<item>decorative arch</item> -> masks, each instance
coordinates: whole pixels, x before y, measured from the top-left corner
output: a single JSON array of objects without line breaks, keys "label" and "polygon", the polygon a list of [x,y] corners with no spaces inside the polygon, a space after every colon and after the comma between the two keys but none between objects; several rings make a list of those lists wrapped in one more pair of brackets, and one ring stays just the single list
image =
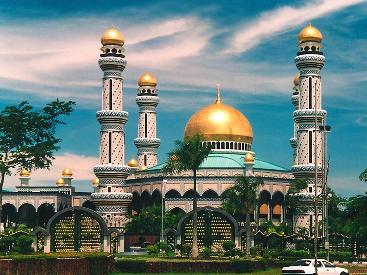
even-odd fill
[{"label": "decorative arch", "polygon": [[16,222],[17,215],[17,211],[16,207],[12,204],[8,203],[6,203],[2,205],[1,223],[4,223],[5,227],[10,226],[11,224]]},{"label": "decorative arch", "polygon": [[155,189],[152,194],[152,201],[154,205],[160,205],[162,202],[162,195],[160,190],[156,189]]},{"label": "decorative arch", "polygon": [[201,197],[204,198],[216,199],[219,198],[219,197],[218,193],[211,189],[206,190],[204,193],[203,193]]},{"label": "decorative arch", "polygon": [[33,205],[28,203],[23,203],[18,209],[18,224],[25,224],[26,226],[30,228],[34,228],[36,224],[36,209]]},{"label": "decorative arch", "polygon": [[46,234],[50,236],[50,242],[49,247],[52,252],[83,251],[103,251],[103,245],[104,237],[108,234],[106,222],[104,220],[98,213],[88,208],[76,206],[77,207],[71,207],[58,212],[49,220],[47,225]]},{"label": "decorative arch", "polygon": [[40,227],[46,228],[47,223],[52,216],[54,215],[55,211],[54,206],[48,203],[44,203],[40,205],[37,210],[37,225],[42,226]]},{"label": "decorative arch", "polygon": [[140,195],[138,191],[135,191],[131,194],[133,194],[132,201],[132,214],[135,215],[139,214],[141,212],[142,208],[142,203]]},{"label": "decorative arch", "polygon": [[141,194],[142,209],[143,208],[149,207],[153,205],[153,202],[151,194],[146,190]]},{"label": "decorative arch", "polygon": [[271,196],[270,192],[266,190],[262,190],[259,194],[258,203],[258,215],[260,222],[262,221],[269,220],[270,210]]},{"label": "decorative arch", "polygon": [[[192,189],[187,190],[184,194],[183,197],[184,198],[193,198],[195,193],[195,191]],[[196,193],[196,197],[199,198],[200,196],[198,192],[196,192]]]},{"label": "decorative arch", "polygon": [[[218,208],[207,207],[197,209],[198,221],[198,228],[203,228],[203,230],[198,231],[199,248],[206,246],[220,246],[223,242],[228,240],[235,241],[238,235],[238,222],[230,214],[223,210]],[[192,226],[193,210],[181,218],[178,224],[178,235],[181,236],[181,240],[182,244],[187,244],[192,242]]]},{"label": "decorative arch", "polygon": [[284,199],[285,197],[283,193],[279,191],[275,191],[277,192],[273,193],[271,204],[272,216],[272,220],[275,222],[282,222],[283,218],[283,207]]},{"label": "decorative arch", "polygon": [[181,198],[181,194],[176,190],[174,189],[169,190],[167,193],[166,191],[165,198],[174,198],[176,199]]}]

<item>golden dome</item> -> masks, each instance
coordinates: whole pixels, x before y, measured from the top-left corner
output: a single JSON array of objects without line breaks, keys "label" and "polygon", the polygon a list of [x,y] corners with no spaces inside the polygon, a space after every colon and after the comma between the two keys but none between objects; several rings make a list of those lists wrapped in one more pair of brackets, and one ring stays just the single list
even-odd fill
[{"label": "golden dome", "polygon": [[25,168],[23,168],[20,173],[20,176],[23,177],[29,177],[30,176],[30,172]]},{"label": "golden dome", "polygon": [[157,84],[157,79],[151,74],[147,72],[146,72],[139,78],[138,83],[138,85],[141,86],[156,86]]},{"label": "golden dome", "polygon": [[300,83],[300,75],[298,74],[294,76],[293,82],[295,86],[298,86]]},{"label": "golden dome", "polygon": [[250,153],[246,153],[244,157],[244,162],[247,163],[253,163],[254,161],[254,156]]},{"label": "golden dome", "polygon": [[316,28],[310,24],[309,25],[301,30],[298,35],[298,42],[300,43],[304,42],[311,41],[321,42],[323,38],[322,33]]},{"label": "golden dome", "polygon": [[131,167],[138,167],[138,163],[137,160],[133,159],[132,159],[128,162],[128,166]]},{"label": "golden dome", "polygon": [[222,103],[218,92],[217,99],[215,103],[205,107],[196,112],[189,120],[186,125],[184,133],[185,138],[191,137],[197,135],[201,135],[205,141],[232,141],[252,143],[253,137],[253,133],[251,125],[247,118],[238,110],[228,105]]},{"label": "golden dome", "polygon": [[94,187],[98,187],[99,186],[99,182],[100,182],[98,178],[96,178],[92,180],[92,186]]},{"label": "golden dome", "polygon": [[65,184],[64,180],[61,178],[60,178],[56,181],[56,185],[59,186],[64,186]]},{"label": "golden dome", "polygon": [[116,28],[115,27],[111,27],[104,32],[101,38],[101,42],[103,46],[112,44],[115,45],[120,45],[120,46],[124,45],[125,39],[121,32]]},{"label": "golden dome", "polygon": [[141,171],[143,171],[147,169],[148,168],[144,165],[143,164],[140,168]]},{"label": "golden dome", "polygon": [[64,169],[62,172],[62,176],[67,177],[71,177],[73,175],[72,171],[68,168]]}]

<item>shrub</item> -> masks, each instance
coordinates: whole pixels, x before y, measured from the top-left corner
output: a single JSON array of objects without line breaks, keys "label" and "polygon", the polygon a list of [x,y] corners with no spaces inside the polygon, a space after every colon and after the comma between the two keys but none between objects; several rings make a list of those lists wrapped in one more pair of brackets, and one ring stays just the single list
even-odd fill
[{"label": "shrub", "polygon": [[128,273],[144,273],[146,269],[146,259],[140,258],[117,258],[115,262],[115,266],[117,270],[118,271]]},{"label": "shrub", "polygon": [[257,246],[251,247],[250,250],[250,254],[253,256],[261,256],[263,255],[265,251],[263,247],[258,245]]},{"label": "shrub", "polygon": [[146,248],[147,253],[150,255],[158,255],[160,251],[160,250],[158,246],[159,245],[148,245]]},{"label": "shrub", "polygon": [[202,250],[201,255],[203,258],[210,258],[212,255],[213,254],[210,248],[208,247],[206,247]]},{"label": "shrub", "polygon": [[224,241],[222,245],[224,251],[224,255],[227,256],[231,256],[231,257],[235,256],[235,249],[236,247],[234,242],[232,241]]},{"label": "shrub", "polygon": [[29,253],[33,251],[32,246],[33,240],[31,236],[23,235],[16,238],[15,243],[13,250],[13,251],[21,253]]},{"label": "shrub", "polygon": [[180,255],[182,256],[186,256],[189,257],[191,255],[192,247],[190,244],[180,244],[176,246],[176,249],[180,251]]},{"label": "shrub", "polygon": [[8,252],[12,250],[12,247],[14,242],[14,238],[10,236],[2,236],[0,239],[0,251],[3,252]]},{"label": "shrub", "polygon": [[238,273],[242,273],[251,272],[259,270],[265,270],[267,266],[266,261],[262,259],[263,260],[256,260],[256,261],[248,259],[237,259],[232,261],[232,265],[234,269],[234,271]]}]

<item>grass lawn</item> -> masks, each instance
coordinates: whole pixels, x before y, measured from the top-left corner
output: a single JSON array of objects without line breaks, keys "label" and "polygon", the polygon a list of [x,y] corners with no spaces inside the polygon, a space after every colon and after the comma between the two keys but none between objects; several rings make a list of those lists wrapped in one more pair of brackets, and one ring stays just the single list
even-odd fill
[{"label": "grass lawn", "polygon": [[[268,269],[265,271],[260,271],[252,273],[244,273],[242,274],[251,275],[280,275],[281,273],[281,269]],[[212,275],[219,274],[217,273],[189,273],[192,275],[201,275],[205,274]],[[130,275],[133,273],[113,273],[110,275]],[[165,275],[169,275],[184,274],[186,273],[159,273],[160,275],[164,274]],[[237,274],[239,273],[219,273],[222,275],[232,275]],[[149,273],[151,274],[149,275],[159,275],[157,274]],[[186,274],[188,274],[187,272]]]}]

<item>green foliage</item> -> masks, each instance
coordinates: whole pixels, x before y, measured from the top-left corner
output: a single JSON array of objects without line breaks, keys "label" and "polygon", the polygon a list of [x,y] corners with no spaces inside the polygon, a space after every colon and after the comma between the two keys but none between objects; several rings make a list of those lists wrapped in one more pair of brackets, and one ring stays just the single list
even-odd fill
[{"label": "green foliage", "polygon": [[234,216],[240,218],[249,213],[253,210],[257,201],[256,196],[256,192],[258,187],[263,184],[262,180],[256,178],[243,176],[238,176],[235,181],[235,184],[230,188],[225,191],[222,196],[223,204],[223,208]]},{"label": "green foliage", "polygon": [[190,255],[192,250],[192,246],[189,244],[178,244],[176,247],[176,248],[180,253],[181,256],[184,256],[189,257]]},{"label": "green foliage", "polygon": [[267,268],[267,264],[266,260],[262,259],[257,260],[243,259],[236,259],[231,262],[235,272],[240,273],[244,273],[253,272],[257,270],[264,270]]},{"label": "green foliage", "polygon": [[[144,234],[152,234],[159,235],[161,231],[161,205],[153,205],[153,206],[145,208],[137,215],[132,216],[129,222],[127,223],[125,228],[127,233]],[[174,214],[170,212],[164,212],[164,228],[176,228],[179,220],[181,219],[184,213]]]},{"label": "green foliage", "polygon": [[[146,250],[149,255],[158,256],[158,255],[165,256],[173,256],[174,255],[172,247],[165,242],[158,242],[160,243],[155,243],[157,244],[147,246]],[[173,252],[173,255],[172,254]]]},{"label": "green foliage", "polygon": [[13,249],[15,252],[22,253],[29,253],[33,251],[32,246],[33,240],[31,236],[23,235],[21,235],[15,239],[15,244]]},{"label": "green foliage", "polygon": [[146,267],[146,259],[142,258],[117,258],[115,262],[115,266],[117,270],[122,272],[129,273],[135,273],[140,274],[145,273]]},{"label": "green foliage", "polygon": [[359,176],[359,180],[362,181],[367,182],[367,169],[365,169]]},{"label": "green foliage", "polygon": [[8,252],[12,251],[12,248],[15,240],[14,237],[10,236],[1,236],[0,239],[0,252]]},{"label": "green foliage", "polygon": [[19,169],[23,167],[30,169],[49,168],[54,158],[53,152],[59,149],[58,145],[61,140],[55,137],[56,125],[65,124],[59,117],[63,115],[69,115],[72,111],[75,103],[71,101],[67,102],[57,100],[48,104],[43,108],[39,110],[34,110],[32,106],[27,102],[23,102],[16,106],[9,106],[0,112],[0,153],[2,157],[0,161],[0,174],[11,174],[11,169]]},{"label": "green foliage", "polygon": [[211,249],[212,248],[206,247],[204,247],[200,254],[202,254],[200,255],[204,258],[209,258],[211,257],[213,253]]},{"label": "green foliage", "polygon": [[234,242],[232,241],[225,241],[222,243],[222,247],[224,251],[224,254],[225,256],[229,256],[234,257],[235,255],[235,249],[236,247]]},{"label": "green foliage", "polygon": [[202,136],[197,135],[184,140],[185,141],[177,140],[175,142],[175,149],[168,154],[168,158],[163,170],[165,174],[175,174],[179,173],[183,171],[192,170],[190,171],[197,170],[202,163],[208,156],[212,149],[210,145],[206,144],[203,144]]}]

